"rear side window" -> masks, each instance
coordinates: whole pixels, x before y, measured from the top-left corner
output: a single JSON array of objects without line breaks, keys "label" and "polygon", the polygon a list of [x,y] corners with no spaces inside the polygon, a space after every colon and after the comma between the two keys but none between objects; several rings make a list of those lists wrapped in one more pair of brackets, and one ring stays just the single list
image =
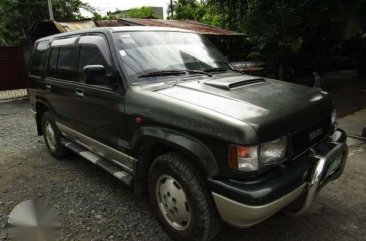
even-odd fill
[{"label": "rear side window", "polygon": [[77,48],[75,47],[61,47],[59,48],[52,48],[52,50],[50,56],[48,68],[48,76],[56,78],[70,81],[74,81],[75,69],[77,58]]},{"label": "rear side window", "polygon": [[30,70],[30,74],[32,75],[39,76],[44,76],[47,62],[48,53],[49,45],[49,41],[40,41],[36,46],[36,48],[34,54],[32,58]]},{"label": "rear side window", "polygon": [[59,52],[57,64],[57,78],[67,80],[73,81],[74,80],[75,68],[77,58],[76,53],[76,47],[62,47]]}]

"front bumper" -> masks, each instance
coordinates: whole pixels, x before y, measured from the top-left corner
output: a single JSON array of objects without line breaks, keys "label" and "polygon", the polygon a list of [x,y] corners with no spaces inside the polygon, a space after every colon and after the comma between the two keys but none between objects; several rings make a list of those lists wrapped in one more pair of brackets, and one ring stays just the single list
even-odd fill
[{"label": "front bumper", "polygon": [[[213,190],[212,195],[218,211],[222,219],[226,222],[236,227],[242,228],[251,226],[268,218],[291,204],[291,209],[285,211],[292,215],[299,215],[307,211],[311,205],[316,195],[323,186],[327,183],[338,178],[343,172],[347,158],[348,148],[345,143],[346,139],[345,133],[341,130],[337,130],[334,134],[325,141],[320,143],[312,148],[308,153],[304,154],[292,168],[272,179],[271,182],[265,182],[259,189],[254,187],[262,184],[254,184],[245,190],[240,190],[241,186],[229,187],[226,183],[217,189],[218,183],[211,185],[216,182],[210,181],[211,187],[216,186]],[[232,193],[250,193],[248,201],[236,195],[225,195],[222,189],[226,185],[226,190],[230,189]],[[278,196],[275,195],[276,191],[283,190],[283,187],[280,188],[273,183],[277,181],[283,186],[291,187],[291,190]],[[288,179],[283,175],[294,176]],[[275,197],[268,201],[268,197]],[[286,185],[286,180],[290,180]],[[257,196],[259,198],[252,199]],[[261,194],[266,193],[266,195]]]}]

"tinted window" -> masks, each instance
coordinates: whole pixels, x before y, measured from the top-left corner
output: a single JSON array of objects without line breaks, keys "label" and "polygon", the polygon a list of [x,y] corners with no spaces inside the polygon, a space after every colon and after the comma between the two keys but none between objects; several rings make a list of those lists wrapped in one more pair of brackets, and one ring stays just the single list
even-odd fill
[{"label": "tinted window", "polygon": [[70,80],[73,81],[74,79],[75,68],[76,62],[76,48],[74,47],[61,47],[59,53],[57,64],[57,78],[66,80]]},{"label": "tinted window", "polygon": [[38,76],[40,76],[44,75],[47,59],[49,42],[47,41],[42,41],[37,44],[35,52],[33,56],[30,70],[30,74]]},{"label": "tinted window", "polygon": [[108,47],[104,38],[100,36],[86,36],[81,38],[79,42],[80,48],[79,60],[78,69],[78,77],[79,81],[83,82],[84,75],[83,72],[83,68],[88,65],[100,65],[104,66],[107,75],[113,75],[113,69],[111,64],[111,60]]},{"label": "tinted window", "polygon": [[51,51],[48,67],[48,76],[56,78],[57,68],[57,61],[59,52],[59,48],[52,48]]}]

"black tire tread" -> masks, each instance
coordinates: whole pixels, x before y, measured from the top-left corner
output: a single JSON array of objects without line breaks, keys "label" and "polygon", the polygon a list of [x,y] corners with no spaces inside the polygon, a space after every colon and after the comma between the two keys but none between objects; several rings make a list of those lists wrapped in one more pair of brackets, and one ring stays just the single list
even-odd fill
[{"label": "black tire tread", "polygon": [[162,155],[155,160],[160,161],[167,162],[171,169],[176,171],[184,180],[190,180],[189,184],[193,192],[192,192],[195,198],[198,202],[201,210],[203,210],[202,214],[200,218],[203,222],[204,227],[203,228],[204,231],[202,237],[195,237],[199,240],[206,241],[210,240],[216,236],[220,229],[221,225],[221,220],[214,205],[212,197],[208,190],[205,180],[198,167],[191,163],[187,161],[185,156],[178,152],[171,152]]},{"label": "black tire tread", "polygon": [[[61,159],[66,157],[70,154],[70,150],[61,144],[61,140],[62,136],[55,123],[53,114],[51,113],[53,112],[46,111],[48,112],[44,112],[42,116],[42,127],[44,140],[47,147],[47,148],[51,154],[53,156],[58,159]],[[45,136],[45,132],[44,128],[46,120],[49,120],[53,126],[53,130],[54,129],[57,141],[57,147],[56,151],[53,152],[48,146],[47,141]]]}]

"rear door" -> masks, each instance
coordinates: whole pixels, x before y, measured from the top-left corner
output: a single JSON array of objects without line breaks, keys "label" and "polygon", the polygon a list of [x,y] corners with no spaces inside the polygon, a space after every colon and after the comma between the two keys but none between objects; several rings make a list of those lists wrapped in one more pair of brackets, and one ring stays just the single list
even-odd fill
[{"label": "rear door", "polygon": [[76,126],[75,119],[76,110],[75,105],[76,101],[75,97],[76,85],[75,79],[77,60],[77,48],[76,43],[79,37],[71,37],[66,39],[54,40],[51,45],[49,58],[46,77],[45,80],[45,86],[48,92],[47,99],[53,108],[54,113],[57,121],[67,124],[69,126]]}]

